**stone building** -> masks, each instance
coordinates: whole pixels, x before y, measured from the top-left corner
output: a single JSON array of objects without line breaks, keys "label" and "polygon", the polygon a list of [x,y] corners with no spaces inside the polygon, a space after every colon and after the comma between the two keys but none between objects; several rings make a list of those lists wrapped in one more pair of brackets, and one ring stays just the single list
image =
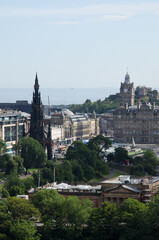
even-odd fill
[{"label": "stone building", "polygon": [[158,125],[159,121],[159,107],[155,107],[155,105],[151,105],[150,103],[144,103],[142,104],[138,104],[137,106],[129,107],[128,106],[124,107],[123,106],[117,109],[114,113],[114,140],[117,142],[132,143],[132,139],[134,139],[135,143],[143,144],[146,143],[148,144],[159,143],[159,129]]},{"label": "stone building", "polygon": [[[52,140],[56,141],[60,141],[64,140],[70,142],[70,143],[75,140],[82,140],[90,137],[93,135],[98,135],[99,133],[99,119],[97,118],[95,113],[90,116],[87,115],[89,114],[74,114],[68,109],[61,109],[61,111],[59,112],[55,112],[50,115],[52,116],[48,118],[51,120],[49,120],[51,124]],[[48,123],[48,119],[46,117],[44,120],[45,127]]]},{"label": "stone building", "polygon": [[106,113],[96,115],[99,117],[99,123],[100,133],[105,135],[106,136],[113,137],[114,135],[114,129],[113,114],[114,110],[109,110],[111,111],[107,111]]},{"label": "stone building", "polygon": [[149,95],[149,92],[152,92],[152,88],[151,88],[144,86],[137,86],[135,92],[135,94],[137,98],[141,98]]},{"label": "stone building", "polygon": [[58,192],[60,194],[67,198],[69,196],[76,196],[80,199],[84,199],[87,198],[93,202],[95,208],[100,206],[102,202],[106,201],[110,201],[111,203],[115,203],[117,207],[122,203],[128,198],[133,198],[138,200],[144,203],[150,202],[153,196],[157,195],[159,192],[159,177],[149,177],[137,178],[129,176],[122,175],[120,176],[119,176],[117,180],[111,180],[113,181],[108,180],[101,182],[101,185],[94,186],[86,185],[79,185],[75,186],[66,184],[65,183],[57,184],[47,184],[44,186],[34,189],[30,189],[28,195],[29,193],[29,199],[31,200],[35,192],[44,188],[47,189],[56,189]]},{"label": "stone building", "polygon": [[154,144],[159,143],[159,107],[154,104],[152,105],[149,103],[143,102],[145,103],[139,104],[138,102],[137,106],[129,107],[128,106],[124,107],[122,106],[115,111],[114,112],[114,139],[116,142],[123,143],[132,143],[132,139],[134,139],[135,143],[142,144]]},{"label": "stone building", "polygon": [[[113,112],[114,137],[114,141],[120,143],[132,143],[133,139],[137,144],[154,144],[159,143],[159,106],[155,106],[155,103],[151,104],[146,102],[134,104],[134,84],[130,85],[130,77],[126,74],[124,83],[121,83],[120,93],[121,99],[121,106]],[[151,89],[144,87],[140,93],[141,94],[147,94]],[[130,87],[131,91],[127,91],[127,83]],[[157,99],[157,92],[155,92],[156,96]],[[137,89],[140,90],[142,89]]]}]

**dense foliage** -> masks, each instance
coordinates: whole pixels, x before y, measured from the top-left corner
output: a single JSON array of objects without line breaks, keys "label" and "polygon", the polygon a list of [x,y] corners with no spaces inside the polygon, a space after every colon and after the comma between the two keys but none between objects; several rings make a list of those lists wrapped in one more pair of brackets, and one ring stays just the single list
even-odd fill
[{"label": "dense foliage", "polygon": [[30,137],[24,137],[19,140],[19,141],[15,146],[15,148],[18,153],[24,161],[24,166],[26,169],[27,170],[29,168],[39,168],[43,166],[44,166],[46,159],[46,155],[44,149],[40,143],[36,140]]},{"label": "dense foliage", "polygon": [[77,112],[86,113],[93,113],[95,111],[97,113],[104,113],[109,110],[115,109],[120,106],[119,96],[117,95],[110,95],[109,97],[102,101],[100,99],[92,103],[90,99],[87,99],[84,104],[73,104],[69,109],[75,113]]},{"label": "dense foliage", "polygon": [[[54,172],[56,172],[56,176],[55,180],[58,182],[64,182],[73,183],[82,182],[87,182],[95,177],[102,177],[107,174],[109,173],[108,165],[103,160],[99,153],[100,153],[99,142],[101,141],[106,150],[111,144],[111,141],[103,136],[99,135],[91,140],[89,144],[83,144],[85,143],[79,141],[75,141],[68,149],[66,154],[66,158],[61,164],[57,163],[57,164],[52,161],[47,161],[45,167],[41,169],[40,174],[40,184],[43,185],[47,182],[53,182],[54,180]],[[34,173],[34,181],[37,186],[38,180],[38,173]]]},{"label": "dense foliage", "polygon": [[151,175],[155,175],[155,171],[156,167],[159,162],[159,161],[154,152],[150,150],[146,150],[143,156],[141,157],[137,157],[132,160],[133,164],[133,167],[131,169],[131,174],[140,176],[144,176],[146,174]]},{"label": "dense foliage", "polygon": [[[110,96],[105,98],[103,101],[101,100],[100,99],[94,102],[90,102],[92,101],[89,99],[86,100],[85,103],[81,104],[73,104],[70,106],[65,106],[67,107],[72,111],[75,113],[79,112],[80,113],[93,113],[94,111],[99,114],[104,113],[109,110],[115,109],[119,107],[120,105],[120,95],[118,94],[114,95],[110,95]],[[150,90],[148,95],[141,98],[141,97],[139,98],[136,94],[135,99],[135,103],[140,102],[149,102],[152,104],[154,101],[158,106],[159,104],[159,100],[153,97],[152,90],[151,92]]]},{"label": "dense foliage", "polygon": [[[109,202],[103,202],[99,208],[93,208],[91,200],[86,199],[80,200],[76,197],[71,197],[65,198],[57,193],[56,190],[50,190],[44,189],[35,193],[33,199],[32,204],[28,201],[24,199],[19,199],[15,197],[11,197],[3,201],[0,201],[0,239],[30,240],[39,239],[57,240],[61,239],[66,240],[70,239],[77,240],[83,239],[92,240],[134,240],[138,239],[145,240],[150,240],[159,239],[159,196],[155,196],[150,203],[144,204],[143,203],[131,198],[127,199],[121,204],[119,208],[116,208],[116,205]],[[41,222],[40,227],[37,228],[35,222]]]},{"label": "dense foliage", "polygon": [[36,233],[38,232],[34,224],[33,225],[33,221],[35,221],[40,218],[40,213],[38,209],[34,207],[34,205],[29,202],[30,201],[24,199],[20,199],[16,197],[12,197],[0,202],[0,239],[17,240],[34,240],[34,239],[38,240],[40,239],[40,235]]},{"label": "dense foliage", "polygon": [[107,157],[108,162],[112,162],[120,164],[126,164],[127,159],[128,160],[131,160],[132,162],[132,158],[130,156],[129,158],[128,152],[125,148],[119,147],[115,149],[115,153],[109,153]]}]

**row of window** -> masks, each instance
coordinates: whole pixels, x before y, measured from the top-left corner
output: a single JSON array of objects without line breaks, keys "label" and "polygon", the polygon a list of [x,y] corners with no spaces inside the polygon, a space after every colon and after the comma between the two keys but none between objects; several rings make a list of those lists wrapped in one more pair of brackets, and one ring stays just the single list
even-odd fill
[{"label": "row of window", "polygon": [[9,126],[4,128],[4,140],[7,142],[12,141],[16,141],[16,139],[19,139],[23,137],[23,125],[19,125],[17,126],[13,126],[9,127]]}]

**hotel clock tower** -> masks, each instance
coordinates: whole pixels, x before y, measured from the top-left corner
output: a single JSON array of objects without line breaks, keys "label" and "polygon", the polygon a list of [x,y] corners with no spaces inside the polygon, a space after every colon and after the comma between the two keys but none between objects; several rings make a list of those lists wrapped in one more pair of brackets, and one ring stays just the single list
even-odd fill
[{"label": "hotel clock tower", "polygon": [[134,106],[134,83],[130,83],[130,77],[128,73],[125,75],[125,79],[124,83],[121,83],[120,92],[120,104],[121,106],[125,106],[127,103],[129,107],[130,106]]}]

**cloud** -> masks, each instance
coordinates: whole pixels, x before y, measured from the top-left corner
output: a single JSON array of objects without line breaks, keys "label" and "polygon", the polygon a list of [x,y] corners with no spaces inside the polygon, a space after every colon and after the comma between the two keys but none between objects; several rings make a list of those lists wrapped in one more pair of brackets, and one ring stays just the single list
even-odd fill
[{"label": "cloud", "polygon": [[102,16],[98,18],[88,18],[87,21],[90,22],[96,22],[111,21],[115,21],[124,20],[128,18],[128,16],[126,15],[105,15],[103,16]]},{"label": "cloud", "polygon": [[78,21],[87,21],[91,22],[97,21],[95,22],[104,21],[113,21],[124,20],[131,17],[139,15],[148,14],[152,15],[159,14],[159,2],[152,2],[150,3],[146,3],[138,4],[140,3],[132,4],[124,3],[114,4],[92,5],[88,6],[72,8],[51,9],[29,8],[18,9],[16,8],[1,8],[0,11],[0,17],[47,17],[51,18],[52,24],[77,24]]},{"label": "cloud", "polygon": [[79,23],[76,21],[59,21],[57,22],[48,22],[45,24],[52,25],[75,25]]}]

